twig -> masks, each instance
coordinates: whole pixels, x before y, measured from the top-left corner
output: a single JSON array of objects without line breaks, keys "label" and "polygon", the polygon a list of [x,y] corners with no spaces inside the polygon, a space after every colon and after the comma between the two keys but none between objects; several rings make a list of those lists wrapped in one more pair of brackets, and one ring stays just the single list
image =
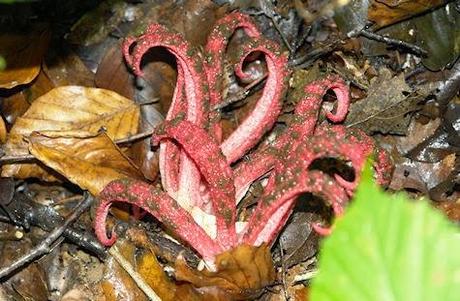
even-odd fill
[{"label": "twig", "polygon": [[141,275],[136,272],[132,266],[123,256],[118,250],[116,246],[114,246],[109,249],[109,253],[117,262],[131,277],[138,286],[145,294],[150,300],[156,301],[160,301],[162,300],[144,280]]},{"label": "twig", "polygon": [[[13,201],[9,204],[0,208],[6,215],[0,214],[0,221],[13,224],[27,230],[32,226],[36,226],[47,232],[50,232],[64,223],[65,219],[52,208],[35,202],[24,193],[16,192],[13,197]],[[92,232],[79,229],[78,227],[70,226],[64,230],[63,235],[68,241],[76,245],[82,249],[86,250],[103,260],[107,256],[105,248],[96,238]],[[80,200],[82,196],[78,196],[78,200]],[[69,201],[71,197],[66,200]]]},{"label": "twig", "polygon": [[131,143],[135,141],[144,139],[149,137],[152,136],[153,132],[153,130],[144,132],[122,139],[117,140],[116,139],[115,144],[126,144]]},{"label": "twig", "polygon": [[[9,164],[20,163],[33,162],[38,160],[33,156],[34,155],[28,154],[26,155],[18,155],[14,156],[14,155],[0,157],[0,165]],[[151,136],[153,132],[154,131],[146,131],[126,138],[115,140],[115,144],[126,144],[134,142],[138,140],[144,139]]]},{"label": "twig", "polygon": [[337,40],[329,43],[319,48],[314,49],[302,56],[292,59],[288,62],[289,66],[294,67],[297,69],[303,69],[309,67],[314,61],[323,56],[333,51],[336,47],[339,41]]},{"label": "twig", "polygon": [[252,15],[264,15],[268,18],[270,19],[276,30],[280,36],[283,42],[289,51],[290,54],[292,55],[294,51],[291,46],[289,42],[279,26],[279,25],[275,18],[275,13],[273,5],[270,1],[265,0],[259,1],[259,3],[261,8],[261,12],[259,12]]},{"label": "twig", "polygon": [[84,199],[78,204],[73,212],[67,217],[65,221],[62,225],[51,232],[46,239],[45,239],[35,247],[27,254],[23,255],[7,267],[0,269],[0,279],[2,279],[38,257],[45,254],[49,253],[52,248],[53,243],[57,241],[60,237],[66,228],[76,219],[91,205],[93,201],[93,197],[87,192]]},{"label": "twig", "polygon": [[282,281],[285,300],[289,300],[290,298],[288,291],[286,277],[286,270],[284,254],[284,245],[282,241],[282,239],[279,240],[280,250],[281,259],[282,277]]},{"label": "twig", "polygon": [[267,78],[267,74],[264,74],[263,76],[255,80],[246,86],[244,89],[233,96],[228,98],[217,104],[211,109],[213,110],[220,110],[227,106],[237,102],[247,97],[251,90],[253,88],[263,81]]},{"label": "twig", "polygon": [[294,278],[293,283],[303,282],[308,281],[312,279],[318,274],[318,270],[316,269],[311,269],[313,270],[309,270],[305,273],[297,275]]},{"label": "twig", "polygon": [[387,37],[371,32],[364,28],[360,29],[357,29],[350,32],[346,35],[350,38],[353,37],[362,36],[367,38],[373,40],[397,47],[406,49],[414,54],[420,56],[425,57],[429,54],[425,49],[407,42]]}]

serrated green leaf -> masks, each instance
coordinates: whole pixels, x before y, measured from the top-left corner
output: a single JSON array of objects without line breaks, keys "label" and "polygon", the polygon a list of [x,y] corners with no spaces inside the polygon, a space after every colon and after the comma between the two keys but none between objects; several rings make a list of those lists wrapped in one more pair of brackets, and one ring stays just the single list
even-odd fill
[{"label": "serrated green leaf", "polygon": [[343,218],[337,221],[333,234],[324,241],[319,263],[319,273],[313,282],[311,292],[311,301],[376,301],[430,301],[434,300],[451,301],[460,300],[460,257],[457,253],[460,248],[460,238],[458,229],[425,201],[411,201],[403,194],[391,195],[383,192],[373,184],[370,168],[367,168],[363,175],[363,179],[355,196],[355,200]]}]

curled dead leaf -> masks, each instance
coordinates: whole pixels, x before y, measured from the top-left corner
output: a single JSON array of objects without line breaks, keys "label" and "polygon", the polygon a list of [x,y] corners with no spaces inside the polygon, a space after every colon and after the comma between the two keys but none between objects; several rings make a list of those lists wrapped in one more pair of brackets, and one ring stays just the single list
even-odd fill
[{"label": "curled dead leaf", "polygon": [[[134,301],[145,301],[149,299],[145,295],[137,286],[133,279],[129,275],[117,262],[112,256],[106,262],[104,279],[101,282],[101,287],[106,301],[115,301],[119,300]],[[136,247],[128,241],[120,239],[117,243],[118,249],[122,256],[135,267],[135,257]]]},{"label": "curled dead leaf", "polygon": [[[33,131],[85,131],[94,135],[103,127],[108,137],[113,140],[126,138],[137,133],[139,118],[139,107],[132,101],[109,90],[76,86],[66,86],[56,88],[35,100],[25,114],[17,119],[11,130],[4,148],[6,155],[24,155],[29,153],[28,144],[25,140]],[[3,166],[2,176],[21,178],[36,177],[48,181],[56,180],[54,176],[37,164],[11,164]]]},{"label": "curled dead leaf", "polygon": [[[118,250],[122,255],[133,267],[142,278],[163,301],[187,300],[194,301],[218,301],[227,299],[216,299],[213,295],[204,293],[199,293],[188,283],[183,283],[179,284],[175,282],[167,276],[151,248],[147,246],[139,250],[129,239],[121,238],[116,244]],[[113,258],[108,258],[106,265],[106,269],[104,279],[101,284],[106,300],[131,300],[135,301],[142,300],[148,300],[132,279]]]},{"label": "curled dead leaf", "polygon": [[142,178],[141,174],[136,167],[111,140],[106,133],[93,134],[81,131],[67,132],[53,132],[34,132],[27,138],[29,142],[29,150],[33,155],[47,166],[53,169],[63,175],[70,181],[84,189],[88,190],[94,195],[98,195],[101,190],[110,182],[114,180],[127,177]]},{"label": "curled dead leaf", "polygon": [[374,22],[380,27],[384,27],[409,18],[413,16],[434,8],[447,2],[443,0],[406,0],[402,1],[386,0],[372,0],[368,12],[368,16],[369,20]]},{"label": "curled dead leaf", "polygon": [[0,117],[0,143],[2,143],[2,144],[6,142],[7,135],[7,131],[6,128],[5,123],[2,117]]},{"label": "curled dead leaf", "polygon": [[6,62],[6,69],[0,72],[0,88],[10,89],[20,85],[27,84],[34,80],[39,73],[41,68],[41,63],[45,52],[47,48],[50,37],[50,33],[45,27],[41,27],[27,34],[13,34],[9,33],[0,35],[0,53]]},{"label": "curled dead leaf", "polygon": [[259,247],[245,245],[241,245],[231,251],[220,254],[216,259],[216,272],[207,270],[200,271],[189,267],[183,259],[179,258],[176,262],[176,278],[181,281],[185,281],[191,283],[196,287],[201,288],[216,288],[225,291],[229,297],[229,300],[239,300],[244,299],[258,295],[264,287],[273,283],[275,276],[275,271],[273,265],[269,246],[264,244]]}]

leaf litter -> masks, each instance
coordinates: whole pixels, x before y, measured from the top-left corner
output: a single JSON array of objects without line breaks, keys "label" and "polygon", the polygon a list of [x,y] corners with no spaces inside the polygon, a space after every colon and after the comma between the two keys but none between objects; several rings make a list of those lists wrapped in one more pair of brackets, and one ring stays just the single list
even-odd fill
[{"label": "leaf litter", "polygon": [[[30,11],[21,13],[39,15],[59,28],[55,33],[71,33],[66,36],[53,34],[48,50],[27,52],[27,41],[4,36],[10,49],[26,49],[21,55],[32,56],[34,62],[26,73],[0,72],[0,79],[4,79],[0,92],[2,115],[6,124],[0,130],[0,137],[6,137],[6,143],[2,144],[3,157],[34,155],[30,162],[2,163],[2,176],[14,177],[14,185],[5,190],[5,202],[25,203],[22,198],[11,197],[11,188],[31,197],[34,203],[41,194],[44,208],[50,207],[65,218],[73,198],[86,189],[97,195],[108,182],[128,176],[148,180],[158,187],[158,153],[150,147],[149,139],[128,140],[138,133],[148,133],[161,122],[170,105],[176,79],[176,62],[163,53],[151,53],[144,63],[145,80],[136,79],[124,63],[119,46],[119,38],[142,32],[149,23],[160,22],[183,33],[193,45],[203,45],[213,22],[228,13],[231,6],[248,13],[268,37],[277,41],[290,56],[289,63],[309,72],[312,61],[319,74],[338,70],[352,84],[353,100],[345,124],[351,128],[359,128],[372,135],[392,156],[396,167],[390,189],[410,191],[414,196],[427,195],[450,217],[459,220],[455,205],[458,200],[459,178],[457,101],[458,86],[450,84],[446,95],[444,83],[455,82],[455,71],[436,82],[433,70],[451,68],[457,52],[438,47],[442,42],[429,44],[429,56],[420,60],[405,48],[380,42],[380,54],[369,54],[366,37],[346,38],[343,24],[339,20],[347,7],[327,6],[322,0],[304,4],[281,1],[276,5],[262,5],[257,1],[224,5],[228,1],[185,1],[183,5],[175,3],[139,3],[108,1],[91,11],[85,4],[66,4],[67,11],[77,12],[74,16],[45,13],[32,4]],[[101,262],[91,252],[77,249],[83,243],[66,241],[55,248],[46,267],[39,261],[29,266],[39,271],[14,276],[27,284],[33,283],[38,292],[31,292],[10,284],[13,278],[2,284],[0,293],[6,296],[18,294],[25,298],[32,294],[39,300],[79,297],[94,300],[144,300],[145,295],[112,257]],[[162,299],[202,300],[204,294],[208,300],[227,300],[228,295],[205,293],[199,286],[213,287],[220,276],[197,271],[189,260],[184,265],[176,250],[188,250],[187,245],[177,241],[158,245],[151,235],[142,245],[134,245],[128,238],[120,242],[121,253]],[[319,246],[306,226],[329,216],[327,206],[310,214],[298,209],[272,248],[277,278],[256,298],[263,300],[279,300],[286,297],[305,296]],[[445,14],[446,6],[426,6],[423,1],[414,1],[415,8],[407,9],[405,2],[388,6],[377,0],[366,10],[360,1],[350,1],[364,13],[353,15],[353,24],[365,24],[369,19],[375,22],[375,29],[401,31],[398,24],[412,21],[419,22],[414,15],[425,12],[425,18],[445,31],[440,40],[452,34],[445,22],[457,22],[453,18],[437,24],[436,14]],[[230,60],[226,63],[224,88],[227,98],[251,95],[249,100],[238,101],[223,110],[224,136],[232,132],[252,109],[262,85],[248,88],[233,75],[230,66],[235,63]],[[122,233],[136,226],[161,237],[170,237],[170,233],[136,208],[119,206],[112,212],[124,222],[111,218],[108,222],[121,228]],[[45,237],[47,232],[16,220],[26,231],[24,240],[1,242],[5,254],[26,253],[27,240]],[[251,188],[239,209],[242,216],[249,216],[253,209],[251,204],[258,198],[267,180],[263,179]],[[296,100],[287,98],[281,119],[262,143],[267,144],[284,129]],[[242,285],[254,273],[237,270],[225,276]],[[91,215],[85,212],[74,226],[75,230],[92,229]],[[38,40],[40,50],[48,45],[48,37],[25,30],[25,37]],[[234,52],[246,39],[236,33],[227,51]],[[0,53],[11,66],[25,60]],[[439,114],[425,115],[432,103],[439,104]],[[327,93],[324,112],[332,108],[333,93]],[[14,234],[15,227],[4,222],[4,230]],[[420,28],[421,40],[433,33]],[[193,284],[181,285],[174,280],[180,277]],[[53,268],[67,277],[51,277]],[[425,82],[411,81],[411,77],[421,78],[427,74]],[[335,13],[338,27],[327,17]],[[433,53],[443,53],[442,60],[435,59]],[[82,95],[90,95],[86,101],[77,101]],[[77,97],[69,85],[78,86]],[[141,225],[132,222],[134,218],[142,218]],[[58,45],[63,46],[66,51],[57,51]],[[249,252],[240,259],[252,258]],[[448,48],[457,43],[452,38]],[[306,10],[313,12],[308,20]],[[12,18],[2,22],[18,22]],[[2,222],[9,218],[2,213]]]}]

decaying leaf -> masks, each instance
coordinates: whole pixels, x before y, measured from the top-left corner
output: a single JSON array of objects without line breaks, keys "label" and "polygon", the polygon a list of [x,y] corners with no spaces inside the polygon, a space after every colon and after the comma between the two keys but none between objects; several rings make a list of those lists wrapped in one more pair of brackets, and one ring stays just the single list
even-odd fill
[{"label": "decaying leaf", "polygon": [[284,266],[287,268],[304,261],[314,256],[318,250],[319,235],[313,230],[311,225],[320,218],[318,215],[308,212],[299,211],[292,214],[290,220],[281,234],[279,239],[281,243],[280,247],[284,248],[283,257],[280,259],[284,262]]},{"label": "decaying leaf", "polygon": [[1,113],[7,123],[10,125],[14,124],[17,118],[23,115],[27,111],[31,104],[27,100],[27,90],[21,90],[21,91],[5,97],[1,99],[0,106]]},{"label": "decaying leaf", "polygon": [[[9,296],[10,297],[2,300],[24,300],[45,301],[49,300],[49,293],[44,270],[42,266],[36,262],[26,265],[10,278],[2,280],[2,287]],[[11,241],[7,244],[3,243],[0,251],[2,255],[0,258],[0,266],[5,267],[10,266],[20,255],[30,253],[33,244],[29,238],[26,238],[19,241]]]},{"label": "decaying leaf", "polygon": [[30,144],[29,151],[38,159],[47,166],[65,176],[68,180],[89,191],[94,195],[98,195],[101,190],[110,182],[116,179],[127,177],[141,178],[141,174],[134,165],[111,140],[106,133],[100,133],[95,135],[87,132],[78,131],[70,132],[60,132],[52,131],[50,132],[33,132],[27,139]]},{"label": "decaying leaf", "polygon": [[95,82],[97,87],[114,91],[125,97],[132,99],[134,98],[134,90],[133,81],[130,76],[122,55],[120,43],[116,43],[109,49],[99,64],[95,78]]},{"label": "decaying leaf", "polygon": [[407,157],[419,162],[436,162],[441,160],[447,155],[455,153],[460,153],[460,99],[457,103],[454,99],[448,106],[447,104],[443,117],[442,122],[435,132],[407,153]]},{"label": "decaying leaf", "polygon": [[94,75],[83,62],[77,54],[67,45],[53,45],[52,43],[50,51],[46,54],[43,70],[44,72],[50,80],[56,87],[60,86],[75,85],[89,87],[94,87]]},{"label": "decaying leaf", "polygon": [[409,159],[404,159],[403,162],[399,162],[396,166],[390,186],[391,189],[398,190],[407,189],[413,191],[417,191],[429,195],[431,199],[438,200],[444,200],[430,195],[430,190],[434,188],[446,180],[455,166],[455,154],[451,154],[439,162],[431,163],[413,161]]},{"label": "decaying leaf", "polygon": [[431,70],[442,70],[447,66],[450,70],[450,65],[456,61],[460,55],[460,11],[456,8],[455,3],[451,3],[443,7],[434,11],[411,20],[417,29],[417,44],[423,46],[428,52],[428,56],[422,59],[422,64]]},{"label": "decaying leaf", "polygon": [[39,28],[28,34],[4,34],[0,35],[0,56],[2,56],[6,62],[6,69],[0,71],[0,88],[10,89],[17,86],[30,83],[40,73],[42,59],[47,48],[50,35],[49,31],[43,28]]},{"label": "decaying leaf", "polygon": [[[107,136],[114,140],[125,138],[137,133],[139,117],[139,108],[130,100],[108,90],[75,86],[57,87],[36,100],[22,117],[18,118],[11,130],[4,148],[7,155],[21,155],[28,154],[28,143],[23,139],[35,131],[71,131],[80,130],[95,134],[102,128],[106,129]],[[40,166],[33,164],[11,164],[3,166],[2,176],[11,176],[19,178],[37,177],[49,181],[56,179]]]},{"label": "decaying leaf", "polygon": [[2,143],[2,144],[6,142],[7,134],[7,130],[5,124],[5,123],[2,117],[0,115],[0,143]]},{"label": "decaying leaf", "polygon": [[[132,147],[133,156],[133,160],[139,167],[143,174],[145,178],[153,181],[159,174],[159,156],[158,152],[152,149],[149,139],[144,139],[133,144]],[[151,105],[142,105],[141,108],[141,122],[139,132],[147,132],[153,130],[153,128],[159,125],[164,119],[163,115]]]},{"label": "decaying leaf", "polygon": [[11,178],[2,178],[4,177],[0,178],[0,205],[5,206],[9,204],[13,199],[14,194],[15,190],[15,183],[13,179]]},{"label": "decaying leaf", "polygon": [[166,275],[158,261],[153,253],[149,252],[144,252],[138,259],[137,266],[138,264],[138,272],[142,275],[145,280],[160,297],[164,301],[170,300],[174,300],[175,290],[176,288],[174,284]]},{"label": "decaying leaf", "polygon": [[368,12],[368,16],[369,20],[374,22],[380,27],[386,26],[408,18],[415,15],[419,14],[427,10],[434,8],[447,2],[448,1],[442,0],[398,0],[400,1],[392,0],[372,0]]},{"label": "decaying leaf", "polygon": [[436,207],[442,211],[451,221],[455,222],[459,222],[460,220],[460,204],[457,200],[457,202],[452,202],[447,201],[443,202],[440,202]]},{"label": "decaying leaf", "polygon": [[346,122],[347,126],[355,126],[369,133],[377,132],[395,134],[405,134],[410,121],[410,113],[417,109],[417,105],[421,98],[416,94],[410,94],[411,89],[406,83],[404,79],[404,73],[393,77],[391,73],[388,69],[383,68],[380,72],[379,76],[371,82],[367,98],[352,104],[350,108],[350,112],[347,117]]},{"label": "decaying leaf", "polygon": [[[106,301],[115,301],[119,300],[134,301],[146,301],[148,300],[144,293],[138,288],[136,284],[126,271],[119,265],[113,257],[110,257],[106,262],[106,267],[104,279],[102,280],[101,285]],[[122,241],[121,238],[117,245],[118,249],[125,259],[133,265],[135,265],[135,257],[136,247],[126,240]]]},{"label": "decaying leaf", "polygon": [[[167,276],[151,248],[145,245],[142,249],[138,249],[135,244],[126,239],[120,239],[116,245],[118,250],[122,255],[133,267],[142,278],[163,301],[187,300],[194,301],[209,301],[228,300],[226,299],[216,299],[213,294],[204,292],[202,293],[197,292],[189,283],[177,283]],[[113,258],[108,258],[106,266],[106,270],[104,279],[101,283],[102,288],[107,301],[126,300],[131,300],[135,301],[148,299],[137,286],[132,279],[119,265]]]},{"label": "decaying leaf", "polygon": [[270,247],[266,245],[262,245],[257,247],[246,245],[241,245],[236,248],[228,252],[223,253],[217,256],[216,261],[216,272],[212,272],[206,269],[201,271],[188,267],[184,260],[180,258],[176,261],[176,278],[181,281],[185,281],[191,283],[197,287],[217,287],[236,299],[248,298],[257,295],[261,289],[273,282],[275,278],[275,273],[271,257]]},{"label": "decaying leaf", "polygon": [[71,32],[68,37],[68,40],[72,43],[80,45],[87,46],[100,42],[107,37],[108,34],[113,31],[116,27],[123,19],[124,12],[127,5],[124,1],[116,0],[102,1],[97,8],[87,13],[72,27]]}]

